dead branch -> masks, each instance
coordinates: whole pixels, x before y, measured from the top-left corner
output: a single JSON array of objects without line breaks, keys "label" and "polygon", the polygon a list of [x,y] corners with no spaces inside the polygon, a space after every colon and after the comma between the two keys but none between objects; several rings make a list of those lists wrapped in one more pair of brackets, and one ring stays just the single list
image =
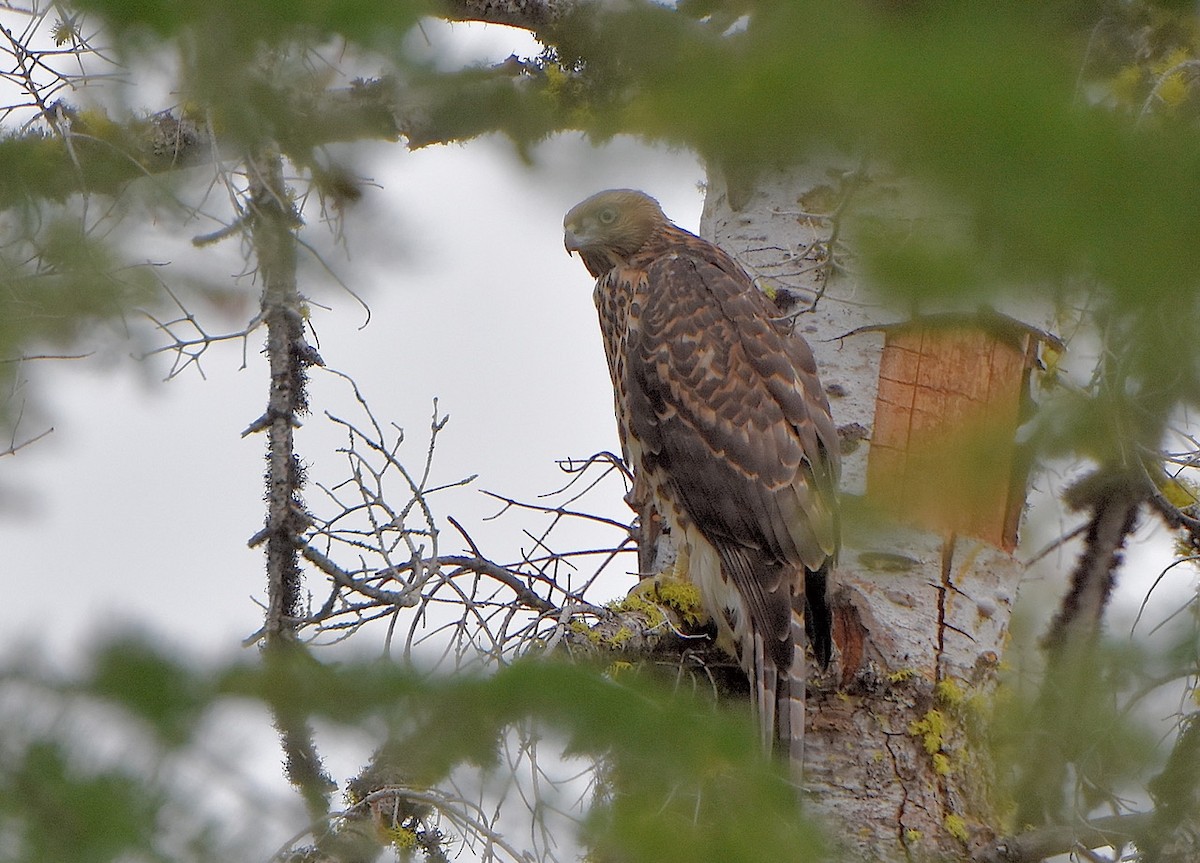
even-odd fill
[{"label": "dead branch", "polygon": [[308,526],[297,516],[305,510],[301,494],[304,476],[294,445],[294,431],[301,415],[307,412],[307,378],[302,315],[296,281],[296,256],[293,235],[296,217],[287,201],[282,159],[278,154],[267,154],[258,161],[250,186],[250,206],[255,214],[252,237],[263,283],[262,315],[267,327],[267,349],[271,378],[270,393],[263,423],[268,435],[267,514],[266,529],[268,580],[268,601],[266,636],[268,645],[289,637],[292,628],[287,621],[297,617],[301,586],[297,539]]},{"label": "dead branch", "polygon": [[15,454],[22,449],[33,444],[52,433],[55,428],[49,427],[31,437],[24,440],[18,443],[15,437],[15,433],[8,447],[0,452],[0,457],[10,456]]},{"label": "dead branch", "polygon": [[[296,251],[294,233],[297,222],[283,180],[283,159],[278,153],[265,153],[255,160],[251,177],[249,209],[254,213],[251,235],[263,287],[260,306],[267,329],[267,350],[271,379],[264,426],[268,437],[267,506],[265,533],[268,593],[264,638],[271,655],[283,659],[292,654],[302,586],[298,539],[310,524],[303,501],[304,470],[295,449],[294,432],[300,416],[307,412],[307,368],[313,363],[305,340],[296,279]],[[324,770],[307,717],[276,708],[274,717],[285,755],[285,774],[305,799],[311,818],[328,818],[330,795],[337,786]]]},{"label": "dead branch", "polygon": [[481,557],[447,556],[438,559],[438,565],[456,567],[459,573],[471,572],[486,575],[509,587],[515,595],[517,600],[530,608],[538,611],[547,612],[555,610],[557,606],[545,600],[528,588],[526,582],[509,570]]},{"label": "dead branch", "polygon": [[[151,312],[143,310],[143,314],[169,339],[167,343],[143,353],[141,359],[167,352],[174,354],[171,366],[166,376],[167,381],[174,378],[193,365],[203,379],[205,375],[200,362],[204,354],[215,345],[227,341],[240,341],[242,345],[242,368],[246,368],[249,337],[264,321],[261,311],[239,331],[222,334],[209,333],[193,313],[188,310],[171,288],[164,283],[160,286],[179,310],[179,317],[169,320],[161,320]],[[250,433],[261,429],[251,428]]]}]

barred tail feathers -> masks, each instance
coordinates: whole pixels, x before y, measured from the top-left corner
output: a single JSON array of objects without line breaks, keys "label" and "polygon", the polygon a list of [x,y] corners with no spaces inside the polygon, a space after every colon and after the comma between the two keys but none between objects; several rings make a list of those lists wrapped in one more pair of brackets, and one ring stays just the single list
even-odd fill
[{"label": "barred tail feathers", "polygon": [[774,661],[766,649],[765,641],[762,633],[756,631],[753,636],[751,667],[751,680],[753,692],[753,708],[759,719],[761,741],[764,752],[771,753],[780,729],[778,722],[778,712],[780,688],[779,674]]},{"label": "barred tail feathers", "polygon": [[791,627],[794,649],[790,668],[780,672],[781,684],[777,692],[777,712],[779,716],[779,740],[786,750],[792,779],[798,786],[802,783],[806,710],[806,619],[804,611],[804,598],[798,595],[794,600]]},{"label": "barred tail feathers", "polygon": [[761,633],[754,632],[750,670],[755,711],[759,720],[761,741],[765,752],[775,751],[788,759],[791,776],[798,785],[801,781],[804,755],[806,666],[805,661],[806,636],[803,597],[797,597],[791,620],[791,634],[794,646],[790,667],[782,669],[778,667]]}]

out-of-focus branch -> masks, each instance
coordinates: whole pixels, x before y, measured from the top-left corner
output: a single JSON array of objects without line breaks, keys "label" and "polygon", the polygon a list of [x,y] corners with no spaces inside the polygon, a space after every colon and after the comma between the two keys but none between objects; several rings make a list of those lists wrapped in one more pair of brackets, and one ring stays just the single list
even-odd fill
[{"label": "out-of-focus branch", "polygon": [[446,0],[447,17],[459,20],[474,21],[512,26],[536,31],[560,20],[568,11],[579,5],[579,0]]},{"label": "out-of-focus branch", "polygon": [[[405,138],[410,148],[466,140],[498,130],[521,142],[537,141],[552,132],[579,127],[584,111],[577,87],[559,74],[552,82],[537,63],[510,61],[496,66],[435,75],[406,71],[336,89],[285,85],[266,76],[253,81],[254,103],[245,110],[266,115],[273,132],[273,143],[294,165],[314,167],[313,152],[331,143]],[[161,111],[147,115],[110,118],[101,111],[82,110],[61,99],[41,107],[41,122],[25,133],[0,140],[0,161],[10,168],[0,176],[0,210],[32,200],[64,200],[74,194],[115,194],[133,180],[209,163],[261,146],[236,125],[226,129],[195,109]],[[452,0],[446,4],[448,18],[496,23],[550,32],[579,4],[574,0],[489,0]]]},{"label": "out-of-focus branch", "polygon": [[1100,471],[1077,484],[1068,494],[1068,502],[1074,509],[1091,509],[1093,516],[1086,534],[1083,552],[1073,574],[1071,587],[1045,638],[1045,646],[1052,652],[1060,652],[1080,638],[1089,638],[1096,633],[1115,580],[1115,571],[1121,561],[1121,551],[1128,536],[1134,529],[1139,509],[1146,496],[1139,476],[1117,471]]},{"label": "out-of-focus branch", "polygon": [[1096,686],[1096,647],[1104,614],[1122,558],[1123,545],[1136,526],[1137,517],[1145,497],[1144,485],[1137,473],[1114,468],[1101,469],[1073,486],[1066,499],[1074,509],[1089,510],[1091,514],[1080,557],[1072,574],[1071,586],[1042,643],[1047,655],[1046,673],[1036,702],[1037,726],[1046,733],[1035,745],[1019,787],[1017,822],[1025,825],[1062,822],[1063,797],[1068,765],[1074,757],[1063,749],[1060,731],[1069,727],[1088,690]]},{"label": "out-of-focus branch", "polygon": [[1196,860],[1200,849],[1200,714],[1192,714],[1184,722],[1164,768],[1149,784],[1149,789],[1157,805],[1152,819],[1137,836],[1137,846],[1144,856],[1144,863],[1182,863]]},{"label": "out-of-focus branch", "polygon": [[1131,842],[1136,834],[1151,823],[1152,813],[1132,813],[1101,818],[1077,825],[1057,825],[1041,828],[998,840],[974,857],[973,863],[1039,863],[1047,858],[1081,849],[1090,849],[1108,846],[1120,847]]},{"label": "out-of-focus branch", "polygon": [[[60,103],[54,107],[56,136],[33,133],[0,139],[0,161],[11,167],[0,175],[0,208],[10,207],[32,199],[62,200],[80,192],[113,194],[138,178],[208,163],[231,151],[231,145],[219,138],[201,118],[172,111],[160,111],[146,119],[136,118],[118,122]],[[401,135],[395,120],[393,90],[389,82],[379,81],[321,93],[294,108],[293,114],[304,117],[303,145],[307,147],[330,143],[363,140],[394,140]],[[286,149],[289,138],[280,141]]]},{"label": "out-of-focus branch", "polygon": [[1195,517],[1195,505],[1183,508],[1171,502],[1163,492],[1152,483],[1148,483],[1149,489],[1148,502],[1170,528],[1185,531],[1188,543],[1194,548],[1200,549],[1200,518]]}]

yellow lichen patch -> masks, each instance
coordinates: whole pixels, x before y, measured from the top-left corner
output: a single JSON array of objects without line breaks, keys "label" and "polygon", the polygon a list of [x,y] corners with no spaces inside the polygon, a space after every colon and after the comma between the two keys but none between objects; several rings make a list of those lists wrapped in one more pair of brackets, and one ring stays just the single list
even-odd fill
[{"label": "yellow lichen patch", "polygon": [[943,826],[948,833],[963,844],[967,844],[969,837],[965,820],[962,816],[952,813],[946,815],[943,821]]},{"label": "yellow lichen patch", "polygon": [[[1043,343],[1039,356],[1042,362],[1042,369],[1041,373],[1044,383],[1049,384],[1057,379],[1064,351],[1049,343]],[[1133,83],[1127,85],[1131,94],[1140,77],[1140,71],[1135,67],[1128,67],[1132,70],[1134,77]]]},{"label": "yellow lichen patch", "polygon": [[666,618],[666,614],[660,606],[646,595],[646,591],[632,592],[624,598],[606,604],[606,608],[618,613],[623,612],[641,613],[647,618],[647,627],[652,629],[662,624]]},{"label": "yellow lichen patch", "polygon": [[921,840],[923,833],[919,830],[910,828],[905,831],[904,838],[906,844],[911,845],[915,844]]},{"label": "yellow lichen patch", "polygon": [[[623,623],[615,628],[602,624],[591,626],[579,619],[573,619],[569,625],[572,632],[585,638],[591,646],[609,649],[621,649],[636,635],[635,629]],[[623,601],[619,603],[610,603],[607,607],[619,613],[643,610],[631,607]],[[653,623],[656,613],[661,618],[661,613],[653,606],[644,610],[645,616]]]},{"label": "yellow lichen patch", "polygon": [[906,681],[918,675],[918,673],[915,669],[905,668],[889,674],[887,680],[892,683],[898,683]]},{"label": "yellow lichen patch", "polygon": [[685,624],[693,627],[703,625],[709,618],[703,608],[699,589],[689,581],[674,579],[663,579],[656,583],[656,593],[661,603],[677,611],[681,616]]},{"label": "yellow lichen patch", "polygon": [[1175,67],[1187,62],[1190,58],[1188,51],[1181,47],[1177,47],[1154,60],[1149,66],[1152,73],[1156,75],[1162,75]]},{"label": "yellow lichen patch", "polygon": [[1126,65],[1110,80],[1109,87],[1114,97],[1119,103],[1127,105],[1132,104],[1136,98],[1143,79],[1143,71],[1138,65]]},{"label": "yellow lichen patch", "polygon": [[[1194,550],[1189,540],[1177,535],[1173,542],[1173,548],[1175,556],[1182,559],[1188,559],[1193,557]],[[1189,561],[1194,568],[1197,564],[1197,561],[1193,559]]]},{"label": "yellow lichen patch", "polygon": [[1192,483],[1178,477],[1171,477],[1164,474],[1156,477],[1155,484],[1170,503],[1176,507],[1182,509],[1195,505],[1200,499],[1200,494]]},{"label": "yellow lichen patch", "polygon": [[612,603],[607,606],[616,611],[630,611],[646,614],[650,628],[658,626],[669,619],[677,626],[686,629],[694,629],[706,623],[709,618],[702,605],[699,589],[687,578],[687,557],[681,556],[659,575],[641,580],[623,600]]},{"label": "yellow lichen patch", "polygon": [[1189,59],[1187,52],[1183,48],[1179,48],[1162,58],[1151,67],[1155,74],[1161,76],[1156,85],[1156,94],[1165,104],[1171,107],[1176,107],[1186,98],[1190,84],[1179,67]]},{"label": "yellow lichen patch", "polygon": [[941,752],[933,754],[932,758],[933,768],[935,773],[940,776],[949,776],[952,772],[951,761],[948,755]]},{"label": "yellow lichen patch", "polygon": [[575,619],[570,622],[569,627],[572,632],[585,638],[593,645],[599,645],[603,639],[601,634],[594,628],[589,626],[581,620]]},{"label": "yellow lichen patch", "polygon": [[921,738],[924,749],[928,754],[932,755],[941,751],[945,743],[946,735],[949,728],[949,722],[944,714],[936,708],[927,712],[922,719],[913,721],[909,727],[910,735]]},{"label": "yellow lichen patch", "polygon": [[940,703],[950,706],[958,706],[962,704],[966,697],[966,692],[961,688],[957,682],[947,677],[935,685],[935,696]]},{"label": "yellow lichen patch", "polygon": [[418,843],[418,839],[417,834],[413,830],[400,826],[395,826],[382,831],[386,839],[389,843],[400,849],[411,849],[417,847]]}]

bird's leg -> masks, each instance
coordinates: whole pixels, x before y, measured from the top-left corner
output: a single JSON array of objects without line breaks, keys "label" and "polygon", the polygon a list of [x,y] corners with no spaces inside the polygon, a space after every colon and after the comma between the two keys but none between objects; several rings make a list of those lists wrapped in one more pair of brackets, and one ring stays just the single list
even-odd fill
[{"label": "bird's leg", "polygon": [[663,520],[656,507],[648,485],[639,472],[634,477],[633,488],[625,495],[625,501],[637,515],[637,525],[634,536],[638,551],[638,569],[639,577],[644,579],[653,576],[656,571],[656,562],[659,556],[658,548],[663,536]]},{"label": "bird's leg", "polygon": [[688,576],[689,560],[685,549],[677,551],[670,563],[658,573],[645,574],[627,595],[630,600],[650,602],[662,609],[675,628],[683,633],[691,633],[704,628],[712,622],[703,607],[700,593]]}]

